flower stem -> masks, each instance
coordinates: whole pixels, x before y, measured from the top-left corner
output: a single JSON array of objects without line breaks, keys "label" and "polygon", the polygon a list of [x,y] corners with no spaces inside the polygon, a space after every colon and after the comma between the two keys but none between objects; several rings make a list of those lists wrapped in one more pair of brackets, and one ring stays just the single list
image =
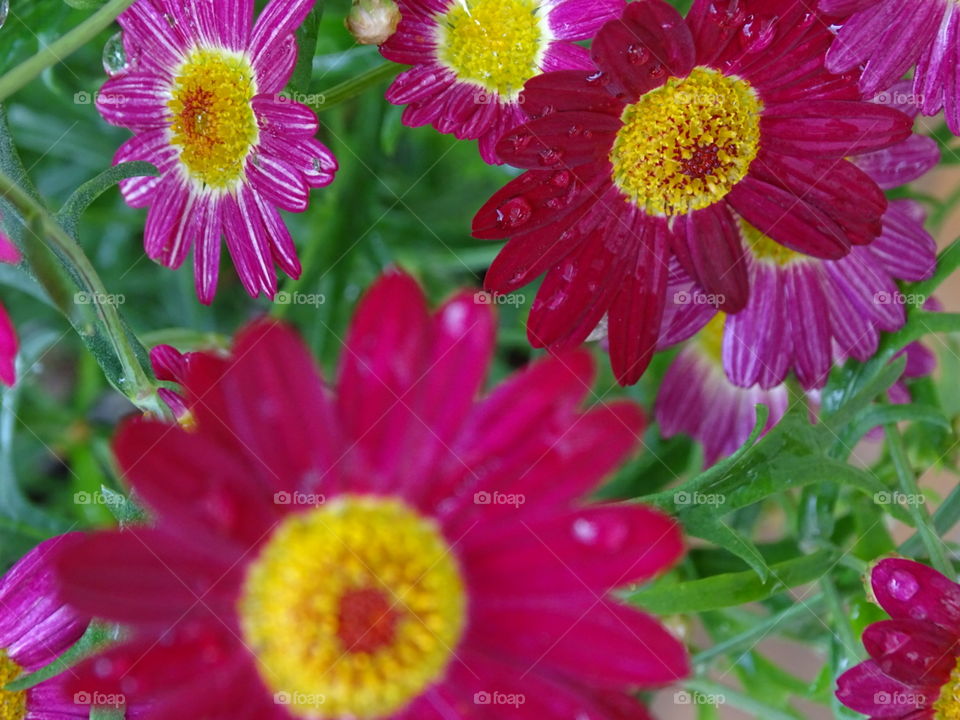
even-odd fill
[{"label": "flower stem", "polygon": [[91,40],[107,27],[128,7],[133,4],[134,0],[109,0],[106,4],[74,29],[47,46],[0,78],[0,102],[26,85],[48,68],[60,62]]},{"label": "flower stem", "polygon": [[924,545],[935,568],[952,580],[956,580],[955,571],[944,550],[944,546],[923,503],[919,501],[921,493],[916,476],[907,459],[900,433],[896,426],[892,424],[884,426],[888,450],[899,480],[901,491],[908,497],[908,509],[915,522],[917,533]]},{"label": "flower stem", "polygon": [[352,98],[387,79],[391,79],[407,67],[391,62],[385,62],[333,87],[319,96],[320,99],[310,105],[314,111],[321,112]]},{"label": "flower stem", "polygon": [[[117,388],[142,410],[156,414],[163,414],[163,406],[156,395],[157,385],[148,375],[142,365],[114,303],[97,301],[109,296],[100,278],[82,249],[41,204],[22,189],[6,173],[0,172],[0,195],[19,211],[27,228],[25,236],[30,243],[42,243],[37,251],[52,251],[91,300],[90,305],[95,311],[108,341],[120,366],[119,378],[109,378]],[[87,329],[66,313],[85,340],[93,335],[93,329]],[[45,284],[45,273],[37,273],[38,280]],[[57,293],[58,288],[49,288],[52,292]],[[26,252],[28,260],[33,253]]]}]

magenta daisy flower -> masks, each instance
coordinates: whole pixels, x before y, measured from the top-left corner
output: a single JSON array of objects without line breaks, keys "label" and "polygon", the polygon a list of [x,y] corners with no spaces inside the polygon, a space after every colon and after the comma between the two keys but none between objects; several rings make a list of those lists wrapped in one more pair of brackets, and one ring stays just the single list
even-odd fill
[{"label": "magenta daisy flower", "polygon": [[477,400],[494,348],[493,311],[465,292],[431,314],[421,291],[410,277],[392,272],[379,282],[362,302],[352,323],[335,389],[325,386],[307,349],[283,326],[261,320],[239,334],[230,357],[194,352],[183,367],[184,403],[196,420],[195,431],[138,418],[121,429],[114,448],[126,476],[155,519],[153,526],[97,533],[60,558],[64,597],[81,608],[130,627],[130,641],[79,668],[74,691],[117,692],[152,702],[149,717],[260,718],[356,717],[401,720],[488,717],[490,708],[523,717],[616,720],[647,716],[627,691],[673,681],[688,672],[683,646],[654,619],[608,595],[616,587],[649,579],[674,563],[684,550],[676,522],[640,504],[588,504],[581,498],[633,451],[644,421],[637,407],[625,402],[579,410],[592,382],[592,362],[586,352],[547,358]]},{"label": "magenta daisy flower", "polygon": [[216,291],[222,236],[247,293],[274,297],[277,287],[275,264],[293,278],[302,271],[294,244],[277,208],[299,213],[307,207],[310,188],[330,184],[338,165],[329,150],[314,138],[319,125],[311,109],[280,95],[293,70],[297,54],[294,32],[313,6],[313,0],[271,0],[251,29],[254,0],[236,0],[226,3],[139,0],[119,17],[128,63],[125,69],[105,83],[97,99],[98,110],[109,123],[129,128],[136,135],[117,150],[114,163],[137,160],[154,163],[160,175],[122,180],[120,188],[129,206],[149,207],[144,238],[147,256],[171,268],[179,267],[193,247],[197,294],[202,302],[211,303]]},{"label": "magenta daisy flower", "polygon": [[820,258],[839,258],[878,236],[887,200],[875,182],[845,157],[884,148],[909,137],[910,118],[893,108],[861,101],[853,78],[832,75],[823,68],[823,56],[832,38],[827,19],[811,12],[802,0],[778,2],[776,18],[757,22],[768,4],[763,0],[724,3],[696,0],[686,20],[662,0],[629,3],[622,18],[605,24],[591,47],[595,70],[548,73],[528,81],[523,95],[530,122],[500,138],[496,151],[508,163],[528,170],[489,200],[474,219],[474,234],[481,239],[511,238],[488,271],[485,285],[494,292],[510,292],[547,273],[531,313],[529,336],[532,344],[557,349],[581,343],[605,313],[608,317],[612,367],[621,383],[635,382],[646,368],[658,338],[671,252],[724,311],[735,312],[745,306],[751,289],[737,215],[791,251]]},{"label": "magenta daisy flower", "polygon": [[603,23],[620,15],[626,0],[398,0],[403,15],[396,32],[380,49],[388,60],[415,66],[399,76],[387,92],[387,99],[394,104],[407,106],[402,117],[405,124],[414,127],[431,124],[442,133],[454,133],[459,139],[478,139],[481,156],[490,164],[501,163],[494,149],[499,136],[525,121],[521,93],[525,82],[545,71],[592,68],[588,51],[573,41],[591,38]]},{"label": "magenta daisy flower", "polygon": [[[0,688],[24,674],[35,671],[51,663],[70,648],[84,632],[90,620],[58,600],[53,560],[56,554],[75,546],[82,536],[78,532],[52,538],[35,547],[13,566],[0,581]],[[60,676],[21,691],[0,690],[0,716],[6,720],[61,720],[89,717],[92,699],[66,697],[65,678]]]},{"label": "magenta daisy flower", "polygon": [[873,95],[888,88],[902,78],[909,69],[916,66],[913,84],[913,93],[924,114],[933,115],[944,109],[947,124],[955,134],[960,133],[960,89],[955,80],[960,64],[956,49],[960,44],[960,5],[952,0],[821,0],[820,5],[823,11],[840,14],[853,14],[841,26],[827,56],[827,67],[836,72],[862,69],[859,84],[865,94]]},{"label": "magenta daisy flower", "polygon": [[910,720],[949,720],[960,716],[960,586],[932,568],[906,559],[890,558],[878,562],[871,571],[870,582],[875,600],[889,615],[891,619],[872,624],[863,632],[863,642],[870,659],[845,672],[838,680],[837,698],[846,706],[871,717]]}]

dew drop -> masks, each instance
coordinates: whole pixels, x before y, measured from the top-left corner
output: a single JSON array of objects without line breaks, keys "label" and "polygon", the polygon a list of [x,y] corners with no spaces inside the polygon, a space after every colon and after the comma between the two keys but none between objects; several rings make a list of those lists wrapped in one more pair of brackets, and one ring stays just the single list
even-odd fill
[{"label": "dew drop", "polygon": [[104,69],[107,74],[111,76],[115,76],[123,71],[127,68],[127,61],[123,39],[123,32],[119,31],[109,38],[104,47],[102,60]]},{"label": "dew drop", "polygon": [[911,573],[901,570],[897,570],[892,573],[888,583],[888,590],[893,597],[904,602],[908,601],[915,596],[919,589],[919,584],[917,580]]},{"label": "dew drop", "polygon": [[0,27],[2,27],[6,20],[9,13],[9,0],[0,0]]},{"label": "dew drop", "polygon": [[572,178],[572,174],[566,170],[562,170],[553,174],[550,181],[553,186],[560,188],[564,188],[568,187]]},{"label": "dew drop", "polygon": [[650,52],[645,46],[633,44],[627,48],[627,59],[631,64],[638,65],[645,63],[650,59]]},{"label": "dew drop", "polygon": [[650,67],[649,72],[650,77],[655,78],[663,78],[666,74],[666,70],[664,66],[660,63],[656,63]]},{"label": "dew drop", "polygon": [[500,219],[500,224],[512,228],[519,226],[527,222],[530,218],[533,211],[529,202],[521,197],[515,197],[505,203],[499,208],[498,212]]},{"label": "dew drop", "polygon": [[562,158],[562,152],[553,148],[548,148],[543,150],[539,154],[539,162],[542,166],[549,167],[558,164]]}]

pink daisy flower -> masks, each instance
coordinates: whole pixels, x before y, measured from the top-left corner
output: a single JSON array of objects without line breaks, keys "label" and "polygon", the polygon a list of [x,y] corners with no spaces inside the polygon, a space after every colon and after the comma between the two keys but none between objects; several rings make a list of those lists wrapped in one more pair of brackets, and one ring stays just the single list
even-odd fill
[{"label": "pink daisy flower", "polygon": [[863,644],[871,658],[844,673],[838,680],[837,698],[847,707],[871,717],[908,720],[950,720],[960,716],[960,586],[932,568],[903,558],[889,558],[881,561],[872,568],[870,582],[874,599],[889,615],[891,619],[873,623],[863,632]]},{"label": "pink daisy flower", "polygon": [[739,216],[794,253],[835,260],[848,254],[852,245],[868,245],[880,231],[886,200],[876,182],[844,158],[889,147],[910,135],[910,119],[896,109],[862,101],[853,79],[826,72],[822,57],[833,38],[826,18],[811,12],[802,0],[729,0],[696,0],[685,20],[663,0],[629,2],[622,18],[603,25],[591,47],[595,70],[546,73],[528,82],[524,94],[528,123],[502,136],[496,150],[503,160],[527,171],[494,195],[475,215],[474,236],[484,239],[510,238],[484,278],[489,291],[508,293],[547,273],[531,311],[528,336],[533,345],[556,350],[581,344],[604,314],[608,317],[612,369],[623,384],[635,383],[648,365],[660,331],[670,256],[674,255],[725,312],[737,312],[746,305],[752,288],[738,221]]},{"label": "pink daisy flower", "polygon": [[[76,532],[44,541],[19,560],[0,580],[0,688],[24,674],[33,672],[51,663],[70,648],[83,634],[89,622],[89,617],[83,616],[57,599],[57,588],[53,565],[54,555],[75,546],[82,536]],[[84,696],[74,698],[66,696],[65,679],[62,675],[21,691],[0,690],[0,717],[12,720],[60,720],[89,717],[92,698],[84,704]]]},{"label": "pink daisy flower", "polygon": [[266,320],[240,332],[230,357],[194,352],[183,366],[183,401],[197,422],[194,431],[139,418],[122,427],[114,447],[126,477],[155,517],[153,526],[97,533],[60,558],[59,573],[67,600],[132,629],[129,642],[80,667],[74,690],[116,692],[152,702],[149,717],[264,718],[350,717],[431,720],[489,717],[491,708],[515,718],[623,720],[648,716],[627,691],[673,681],[688,672],[684,648],[656,620],[611,598],[611,589],[650,578],[672,565],[684,551],[677,523],[642,504],[588,504],[581,499],[633,451],[644,422],[638,408],[626,402],[580,410],[594,371],[589,354],[575,353],[538,362],[477,399],[494,350],[494,313],[465,292],[430,314],[420,288],[406,275],[390,273],[367,294],[353,319],[335,388],[324,385],[312,357],[292,331]]},{"label": "pink daisy flower", "polygon": [[960,133],[960,90],[955,77],[960,68],[960,56],[956,53],[960,43],[960,5],[952,0],[821,0],[820,5],[824,12],[853,15],[841,26],[827,56],[827,67],[836,73],[862,69],[859,84],[865,94],[873,95],[888,88],[902,78],[909,69],[916,65],[912,91],[924,114],[933,115],[944,109],[947,124],[955,134]]},{"label": "pink daisy flower", "polygon": [[414,128],[431,123],[439,132],[455,134],[459,139],[478,139],[481,156],[489,164],[501,163],[494,148],[501,135],[527,120],[521,106],[523,84],[545,71],[592,68],[588,51],[574,42],[592,37],[603,23],[620,15],[626,0],[398,0],[403,15],[397,30],[380,49],[388,60],[415,66],[401,74],[387,91],[387,100],[397,105],[405,105],[403,123]]},{"label": "pink daisy flower", "polygon": [[[9,387],[16,382],[16,358],[19,348],[19,343],[16,331],[11,319],[4,306],[0,303],[0,382]],[[0,262],[10,264],[18,264],[22,258],[18,247],[0,230]]]},{"label": "pink daisy flower", "polygon": [[139,0],[120,16],[128,65],[105,83],[97,99],[98,110],[109,123],[131,129],[135,135],[117,150],[114,163],[137,160],[154,163],[160,175],[123,180],[119,185],[130,207],[149,207],[144,239],[147,256],[171,268],[179,267],[193,247],[197,294],[202,302],[211,303],[216,292],[222,236],[247,293],[273,297],[278,287],[274,264],[293,278],[302,271],[294,244],[277,208],[297,213],[307,208],[310,188],[330,184],[338,165],[329,150],[314,138],[319,125],[311,109],[280,95],[292,73],[297,54],[294,32],[313,6],[313,0],[271,0],[252,28],[254,0],[233,0],[227,3]]}]

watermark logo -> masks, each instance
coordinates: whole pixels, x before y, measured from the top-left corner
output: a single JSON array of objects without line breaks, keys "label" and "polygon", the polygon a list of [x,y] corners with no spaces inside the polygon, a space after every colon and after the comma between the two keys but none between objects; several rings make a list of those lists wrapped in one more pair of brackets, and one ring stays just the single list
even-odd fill
[{"label": "watermark logo", "polygon": [[291,692],[281,691],[274,694],[273,699],[276,705],[304,707],[318,707],[324,705],[326,700],[325,695],[297,692]]},{"label": "watermark logo", "polygon": [[510,493],[480,491],[474,494],[474,503],[477,505],[500,505],[511,506],[518,508],[526,502],[525,495]]},{"label": "watermark logo", "polygon": [[900,692],[878,691],[873,695],[874,703],[878,705],[891,705],[911,707],[918,707],[925,704],[927,700],[926,696],[920,693]]},{"label": "watermark logo", "polygon": [[325,294],[316,293],[289,292],[283,291],[276,294],[275,303],[281,305],[303,305],[317,307],[326,303]]},{"label": "watermark logo", "polygon": [[325,94],[319,93],[314,93],[310,94],[298,92],[285,91],[280,93],[276,93],[274,97],[277,102],[284,103],[298,103],[312,106],[321,105],[326,102],[326,98]]},{"label": "watermark logo", "polygon": [[126,298],[124,294],[112,294],[96,292],[85,292],[81,291],[74,294],[74,304],[79,305],[116,306],[125,304]]},{"label": "watermark logo", "polygon": [[121,506],[125,501],[121,495],[105,495],[99,492],[78,491],[74,493],[73,500],[74,504],[85,506],[99,505],[104,506]]},{"label": "watermark logo", "polygon": [[474,303],[480,305],[507,305],[520,306],[526,303],[526,297],[521,294],[493,294],[480,291],[474,294]]},{"label": "watermark logo", "polygon": [[295,492],[280,491],[274,494],[274,504],[288,506],[315,506],[325,504],[325,495],[313,493]]},{"label": "watermark logo", "polygon": [[722,694],[704,693],[696,691],[693,692],[682,690],[674,693],[673,700],[674,704],[679,705],[704,705],[717,706],[725,704],[726,700],[725,695]]},{"label": "watermark logo", "polygon": [[923,93],[904,92],[893,90],[889,90],[880,93],[874,97],[874,101],[880,104],[889,104],[907,106],[914,106],[918,107],[924,104],[925,97]]},{"label": "watermark logo", "polygon": [[518,708],[526,703],[525,695],[517,693],[504,693],[496,691],[489,692],[485,691],[481,691],[474,694],[474,704],[479,705],[502,706],[509,706]]},{"label": "watermark logo", "polygon": [[687,306],[692,305],[696,306],[705,305],[718,307],[726,302],[725,295],[719,294],[693,293],[685,291],[677,291],[672,298],[675,305]]},{"label": "watermark logo", "polygon": [[921,306],[927,301],[927,297],[921,294],[905,293],[898,291],[892,292],[880,291],[874,294],[873,300],[874,304],[881,305],[906,305]]},{"label": "watermark logo", "polygon": [[926,504],[927,500],[926,496],[920,493],[916,494],[904,493],[897,491],[881,491],[874,494],[874,502],[879,505],[896,505],[917,506]]},{"label": "watermark logo", "polygon": [[126,703],[126,699],[124,695],[98,692],[90,692],[82,691],[74,694],[73,701],[75,705],[109,708],[118,708],[123,707]]},{"label": "watermark logo", "polygon": [[87,105],[94,104],[119,106],[127,103],[128,99],[126,95],[115,93],[110,93],[79,91],[73,95],[74,104],[81,105]]},{"label": "watermark logo", "polygon": [[693,492],[683,491],[676,491],[673,498],[674,502],[677,506],[694,506],[696,505],[717,507],[726,504],[726,495],[719,493],[704,493],[697,491]]}]

